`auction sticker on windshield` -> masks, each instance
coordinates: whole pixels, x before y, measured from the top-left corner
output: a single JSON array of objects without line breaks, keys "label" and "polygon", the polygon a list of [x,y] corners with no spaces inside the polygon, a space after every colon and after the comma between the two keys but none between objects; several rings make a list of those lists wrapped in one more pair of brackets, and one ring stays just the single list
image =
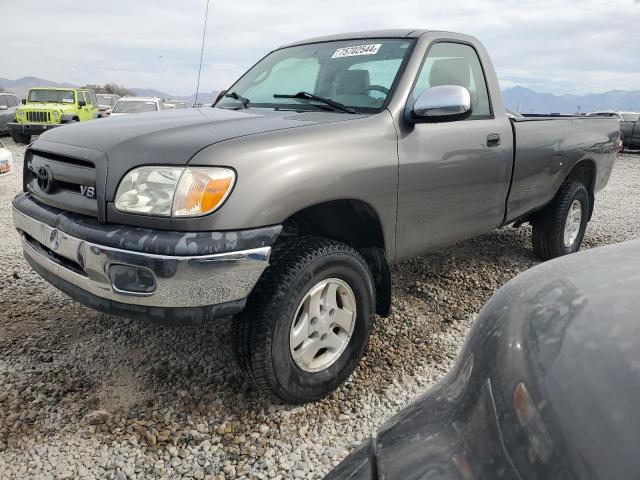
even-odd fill
[{"label": "auction sticker on windshield", "polygon": [[375,55],[381,47],[381,44],[370,44],[366,45],[362,45],[349,47],[340,48],[335,51],[331,58],[333,59],[353,56],[368,55]]}]

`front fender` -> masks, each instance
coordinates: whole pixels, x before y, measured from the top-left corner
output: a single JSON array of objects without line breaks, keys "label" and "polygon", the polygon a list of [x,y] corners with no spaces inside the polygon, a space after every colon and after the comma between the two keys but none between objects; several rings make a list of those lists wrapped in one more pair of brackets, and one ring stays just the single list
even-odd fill
[{"label": "front fender", "polygon": [[350,120],[348,115],[341,121],[240,137],[206,147],[192,158],[189,165],[212,165],[233,167],[237,173],[237,181],[234,190],[222,208],[211,216],[207,228],[221,230],[280,224],[297,212],[307,207],[332,200],[351,199],[364,201],[376,211],[380,219],[388,252],[395,252],[395,224],[398,169],[397,138],[391,115],[388,110],[376,115]]}]

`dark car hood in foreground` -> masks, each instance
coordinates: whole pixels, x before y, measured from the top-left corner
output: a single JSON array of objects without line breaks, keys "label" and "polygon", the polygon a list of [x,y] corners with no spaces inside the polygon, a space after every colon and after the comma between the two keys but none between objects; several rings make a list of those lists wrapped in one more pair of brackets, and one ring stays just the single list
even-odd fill
[{"label": "dark car hood in foreground", "polygon": [[550,478],[555,479],[578,478],[602,479],[635,477],[640,470],[640,417],[637,413],[640,383],[640,239],[571,255],[538,266],[520,275],[499,290],[485,306],[475,323],[455,367],[447,377],[414,403],[384,425],[375,438],[349,457],[326,478],[335,479],[393,479]]},{"label": "dark car hood in foreground", "polygon": [[[185,164],[201,149],[212,144],[238,137],[278,130],[356,118],[360,116],[341,113],[276,111],[263,109],[229,110],[218,108],[205,107],[198,109],[189,109],[133,114],[64,126],[47,132],[34,144],[34,150],[44,146],[44,141],[80,147],[104,153],[110,161],[130,163],[126,169],[142,164]],[[56,146],[47,144],[44,148],[50,150]]]}]

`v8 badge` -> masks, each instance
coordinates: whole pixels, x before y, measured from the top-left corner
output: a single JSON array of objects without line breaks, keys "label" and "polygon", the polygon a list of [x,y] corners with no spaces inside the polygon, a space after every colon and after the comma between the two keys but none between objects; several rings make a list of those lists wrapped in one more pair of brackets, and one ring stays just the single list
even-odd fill
[{"label": "v8 badge", "polygon": [[88,198],[93,199],[95,198],[95,187],[92,186],[80,185],[80,194]]}]

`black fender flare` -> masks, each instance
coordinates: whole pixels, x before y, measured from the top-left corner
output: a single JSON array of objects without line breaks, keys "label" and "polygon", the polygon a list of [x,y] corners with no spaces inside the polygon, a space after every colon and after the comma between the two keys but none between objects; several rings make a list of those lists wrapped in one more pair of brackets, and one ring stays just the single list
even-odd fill
[{"label": "black fender flare", "polygon": [[392,282],[391,279],[391,270],[383,249],[374,247],[367,247],[357,249],[363,256],[371,268],[374,277],[376,292],[376,313],[383,317],[388,317],[391,312]]}]

